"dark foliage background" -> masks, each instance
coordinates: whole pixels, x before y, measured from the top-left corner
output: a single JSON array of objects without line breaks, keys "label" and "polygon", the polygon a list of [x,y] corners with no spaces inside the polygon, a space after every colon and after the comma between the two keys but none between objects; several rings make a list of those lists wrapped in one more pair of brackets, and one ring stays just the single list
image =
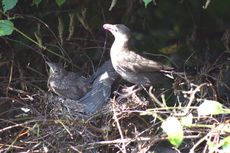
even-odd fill
[{"label": "dark foliage background", "polygon": [[[89,62],[89,57],[96,65],[102,59],[108,58],[109,52],[103,48],[105,40],[105,32],[102,28],[103,23],[122,23],[127,25],[133,32],[135,46],[138,50],[150,53],[165,53],[179,68],[183,68],[184,62],[192,54],[192,58],[186,63],[189,67],[196,66],[200,66],[209,61],[214,62],[218,56],[224,52],[227,48],[228,41],[222,38],[224,34],[229,28],[228,22],[229,16],[228,1],[213,1],[204,9],[206,1],[157,1],[155,6],[152,2],[145,8],[143,2],[137,0],[125,1],[118,1],[111,11],[108,11],[112,1],[99,1],[101,0],[92,1],[88,0],[84,1],[78,0],[74,1],[70,0],[65,2],[60,8],[54,3],[47,1],[42,1],[37,8],[27,1],[20,1],[16,7],[9,13],[11,17],[15,17],[15,23],[16,27],[33,39],[36,40],[34,33],[36,33],[45,46],[61,56],[81,67]],[[22,66],[24,71],[28,71],[28,73],[33,73],[25,67],[29,62],[31,67],[39,72],[43,73],[44,66],[43,55],[54,61],[60,61],[60,57],[56,56],[52,53],[40,49],[34,44],[29,41],[23,36],[15,32],[8,38],[1,38],[1,44],[2,56],[7,61],[12,58]],[[70,21],[69,14],[74,14],[74,32],[71,38],[68,40]],[[105,47],[110,47],[113,38],[109,35],[109,40]]]},{"label": "dark foliage background", "polygon": [[[135,48],[140,52],[151,53],[150,57],[169,65],[174,65],[180,71],[192,71],[200,74],[201,79],[195,83],[208,82],[214,84],[215,95],[215,99],[220,100],[229,107],[230,76],[229,64],[230,26],[230,0],[173,0],[164,1],[160,0],[156,1],[156,5],[151,2],[146,8],[142,0],[123,0],[117,1],[111,12],[109,9],[113,0],[68,0],[60,7],[52,1],[47,0],[43,0],[38,6],[32,5],[32,1],[20,0],[14,9],[10,10],[7,14],[10,17],[14,18],[15,27],[24,33],[28,38],[15,31],[12,35],[0,38],[0,94],[1,98],[0,115],[3,120],[10,119],[18,113],[11,108],[17,108],[17,105],[29,105],[31,104],[19,99],[28,95],[35,95],[48,90],[46,85],[48,72],[45,60],[64,63],[67,70],[83,72],[85,76],[91,75],[97,67],[109,58],[109,49],[113,41],[113,37],[102,28],[103,24],[108,23],[121,23],[126,25],[132,30]],[[46,49],[40,47],[28,39],[32,39],[46,47]],[[0,128],[5,127],[4,123],[0,123]],[[17,101],[17,104],[12,104],[11,100]],[[4,19],[3,13],[0,17]]]}]

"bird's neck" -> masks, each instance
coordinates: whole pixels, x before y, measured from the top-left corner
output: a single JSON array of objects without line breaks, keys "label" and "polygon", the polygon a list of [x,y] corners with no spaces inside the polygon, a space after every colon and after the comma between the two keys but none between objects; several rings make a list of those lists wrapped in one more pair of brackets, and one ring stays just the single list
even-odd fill
[{"label": "bird's neck", "polygon": [[129,41],[128,40],[116,39],[115,40],[111,48],[111,52],[116,52],[118,55],[120,51],[121,52],[129,51]]}]

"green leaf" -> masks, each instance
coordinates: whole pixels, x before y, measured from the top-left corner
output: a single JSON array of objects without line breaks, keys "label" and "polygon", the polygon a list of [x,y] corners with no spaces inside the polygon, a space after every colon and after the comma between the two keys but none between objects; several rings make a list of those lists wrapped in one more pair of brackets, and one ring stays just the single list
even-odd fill
[{"label": "green leaf", "polygon": [[161,127],[168,136],[168,139],[170,143],[176,147],[180,147],[178,146],[182,143],[184,135],[183,130],[183,128],[181,124],[177,118],[173,117],[169,117],[162,123]]},{"label": "green leaf", "polygon": [[154,0],[143,0],[145,7],[146,9],[147,7],[147,6],[149,3],[153,1]]},{"label": "green leaf", "polygon": [[230,136],[228,136],[223,139],[219,141],[219,143],[214,142],[210,140],[207,141],[208,147],[209,145],[209,150],[210,152],[214,152],[215,150],[219,150],[219,152],[224,153],[229,153],[230,151]]},{"label": "green leaf", "polygon": [[223,105],[220,103],[216,101],[210,100],[204,100],[204,102],[197,108],[198,114],[199,116],[212,115],[216,115],[221,114],[225,112],[223,108]]},{"label": "green leaf", "polygon": [[222,140],[221,139],[221,144],[224,144],[222,145],[223,151],[227,153],[228,152],[230,152],[230,136],[227,137]]},{"label": "green leaf", "polygon": [[63,5],[65,2],[65,0],[56,0],[56,4],[59,6]]},{"label": "green leaf", "polygon": [[118,0],[112,0],[112,2],[110,6],[109,10],[110,12],[115,5],[116,5],[117,1]]},{"label": "green leaf", "polygon": [[9,10],[13,8],[14,8],[18,1],[19,0],[2,0],[2,5],[4,13]]},{"label": "green leaf", "polygon": [[182,125],[190,127],[192,124],[193,120],[193,116],[190,112],[190,114],[181,118],[181,123]]},{"label": "green leaf", "polygon": [[8,20],[0,20],[0,36],[11,35],[14,29],[14,25],[13,22],[12,22]]},{"label": "green leaf", "polygon": [[33,0],[32,5],[36,5],[38,8],[38,5],[43,1],[41,0]]}]

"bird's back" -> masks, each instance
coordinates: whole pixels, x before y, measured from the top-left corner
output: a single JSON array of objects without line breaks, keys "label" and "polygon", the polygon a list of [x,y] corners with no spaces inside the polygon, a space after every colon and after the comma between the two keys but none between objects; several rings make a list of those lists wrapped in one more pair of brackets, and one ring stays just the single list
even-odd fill
[{"label": "bird's back", "polygon": [[171,71],[174,69],[171,67],[169,67],[162,64],[161,63],[150,60],[138,54],[137,54],[133,51],[124,51],[120,50],[118,54],[116,56],[112,57],[112,63],[115,69],[122,77],[123,78],[128,81],[135,84],[150,85],[156,85],[161,84],[166,82],[171,83],[172,81],[170,78],[166,77],[164,72],[161,71]]}]

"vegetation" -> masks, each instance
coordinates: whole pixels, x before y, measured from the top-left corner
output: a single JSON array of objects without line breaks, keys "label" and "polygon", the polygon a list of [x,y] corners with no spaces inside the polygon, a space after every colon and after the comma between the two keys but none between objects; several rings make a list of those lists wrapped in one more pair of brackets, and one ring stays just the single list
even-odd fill
[{"label": "vegetation", "polygon": [[[165,1],[145,0],[125,0],[121,1],[115,0],[106,1],[100,0],[58,0],[54,1],[42,0],[1,0],[0,33],[0,78],[1,82],[0,95],[0,152],[7,152],[136,152],[168,152],[159,148],[173,148],[179,152],[230,152],[229,123],[230,103],[230,31],[229,27],[230,11],[230,1],[226,0],[219,1],[209,0],[200,1],[190,0]],[[105,23],[121,23],[127,25],[133,32],[134,43],[136,48],[151,58],[176,67],[178,71],[185,72],[186,76],[178,76],[175,80],[172,88],[162,90],[157,87],[147,87],[142,91],[135,94],[118,102],[119,95],[113,93],[108,103],[95,114],[87,115],[77,112],[73,106],[77,102],[71,101],[64,104],[61,99],[47,90],[47,83],[48,71],[45,61],[49,60],[66,64],[68,70],[75,71],[81,71],[86,77],[93,74],[100,65],[109,58],[109,49],[113,40],[112,36],[106,33],[101,26]],[[117,80],[113,86],[113,91],[121,92],[119,87],[129,84],[121,80]]]}]

